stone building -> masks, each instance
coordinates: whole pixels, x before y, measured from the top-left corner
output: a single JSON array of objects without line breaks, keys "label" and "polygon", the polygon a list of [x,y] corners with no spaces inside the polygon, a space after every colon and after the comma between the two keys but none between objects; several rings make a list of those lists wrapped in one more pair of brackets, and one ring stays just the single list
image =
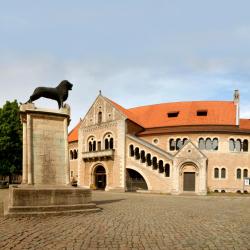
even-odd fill
[{"label": "stone building", "polygon": [[100,94],[98,96],[83,119],[70,133],[68,138],[70,159],[71,178],[77,179],[79,186],[97,189],[120,191],[138,190],[176,194],[187,192],[193,192],[204,196],[208,191],[221,192],[250,192],[249,186],[245,185],[245,178],[250,176],[250,155],[249,151],[250,129],[250,119],[239,119],[239,92],[235,91],[233,101],[201,101],[166,103],[126,109]]}]

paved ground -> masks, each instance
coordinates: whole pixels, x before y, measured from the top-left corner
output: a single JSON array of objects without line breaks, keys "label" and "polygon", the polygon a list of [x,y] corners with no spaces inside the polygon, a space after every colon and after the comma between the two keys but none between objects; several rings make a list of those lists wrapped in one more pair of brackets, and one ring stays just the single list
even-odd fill
[{"label": "paved ground", "polygon": [[[178,197],[163,195],[139,194],[126,193],[120,194],[101,192],[93,192],[93,198],[102,210],[101,212],[89,214],[78,214],[67,216],[54,216],[7,219],[0,217],[0,249],[250,249],[250,197],[226,197],[210,196],[204,197],[190,196]],[[4,196],[4,192],[0,190],[0,199]]]}]

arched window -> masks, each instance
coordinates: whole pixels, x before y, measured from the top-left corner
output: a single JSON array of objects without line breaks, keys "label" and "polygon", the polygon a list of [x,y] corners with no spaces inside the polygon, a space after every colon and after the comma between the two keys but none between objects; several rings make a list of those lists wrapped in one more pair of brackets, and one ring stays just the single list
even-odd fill
[{"label": "arched window", "polygon": [[89,143],[89,150],[90,152],[93,151],[93,148],[91,140]]},{"label": "arched window", "polygon": [[246,138],[243,142],[243,152],[248,152],[248,141]]},{"label": "arched window", "polygon": [[135,157],[137,160],[141,158],[140,157],[139,148],[137,146],[135,149]]},{"label": "arched window", "polygon": [[241,140],[239,139],[237,139],[235,144],[235,148],[237,152],[240,152],[241,150]]},{"label": "arched window", "polygon": [[88,148],[89,152],[97,150],[96,149],[96,142],[94,137],[92,136],[88,139],[87,143],[88,142],[87,146],[88,144]]},{"label": "arched window", "polygon": [[114,140],[111,133],[109,133],[105,135],[104,138],[105,150],[112,149],[114,148]]},{"label": "arched window", "polygon": [[199,141],[199,149],[201,150],[205,150],[205,140],[202,138],[200,138]]},{"label": "arched window", "polygon": [[188,141],[187,137],[186,139],[185,137],[183,140],[183,145],[185,145]]},{"label": "arched window", "polygon": [[161,160],[160,159],[158,165],[159,163],[159,173],[163,173],[164,172],[163,161]]},{"label": "arched window", "polygon": [[140,154],[141,158],[141,162],[144,163],[145,163],[146,160],[145,155],[145,151],[143,149],[141,152],[141,156]]},{"label": "arched window", "polygon": [[105,150],[109,149],[109,141],[107,137],[105,140]]},{"label": "arched window", "polygon": [[235,143],[234,139],[230,139],[229,142],[229,150],[233,152],[235,149]]},{"label": "arched window", "polygon": [[205,145],[206,149],[207,150],[211,150],[212,148],[212,142],[210,138],[207,138],[206,141]]},{"label": "arched window", "polygon": [[135,154],[134,150],[134,146],[132,145],[130,145],[129,149],[130,147],[130,155],[132,158]]},{"label": "arched window", "polygon": [[237,179],[241,179],[241,169],[237,169]]},{"label": "arched window", "polygon": [[74,151],[70,150],[70,158],[72,161],[73,157],[73,152]]},{"label": "arched window", "polygon": [[93,141],[93,151],[96,151],[96,141]]},{"label": "arched window", "polygon": [[113,138],[110,138],[110,149],[113,149],[114,147]]},{"label": "arched window", "polygon": [[170,176],[170,165],[169,164],[165,164],[165,176],[168,177]]},{"label": "arched window", "polygon": [[146,156],[146,158],[147,166],[151,166],[152,164],[151,158],[151,154],[148,153]]},{"label": "arched window", "polygon": [[216,151],[218,150],[218,139],[216,138],[214,138],[212,142],[212,148],[215,152]]},{"label": "arched window", "polygon": [[154,170],[158,168],[157,159],[157,157],[153,157],[152,162],[153,164],[153,168]]},{"label": "arched window", "polygon": [[176,150],[179,150],[183,145],[183,143],[181,139],[179,137],[176,141]]},{"label": "arched window", "polygon": [[221,170],[221,178],[226,178],[226,170],[227,169],[223,168]]},{"label": "arched window", "polygon": [[243,172],[243,177],[246,178],[248,177],[248,169],[244,169]]},{"label": "arched window", "polygon": [[219,169],[218,168],[214,168],[214,178],[219,178]]},{"label": "arched window", "polygon": [[174,139],[170,139],[169,144],[170,151],[175,151],[175,140]]},{"label": "arched window", "polygon": [[73,158],[76,159],[77,159],[77,151],[75,149],[73,152]]},{"label": "arched window", "polygon": [[102,111],[98,112],[98,123],[99,125],[102,121],[102,112],[100,112]]}]

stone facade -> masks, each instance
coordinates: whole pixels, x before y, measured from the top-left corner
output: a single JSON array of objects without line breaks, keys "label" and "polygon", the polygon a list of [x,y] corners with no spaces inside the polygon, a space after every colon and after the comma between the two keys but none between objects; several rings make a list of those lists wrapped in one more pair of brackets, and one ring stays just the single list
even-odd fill
[{"label": "stone facade", "polygon": [[[127,191],[128,187],[127,180],[131,177],[129,173],[134,172],[138,173],[146,184],[148,190],[152,192],[158,192],[176,194],[181,194],[190,191],[200,195],[205,195],[208,191],[229,192],[250,192],[250,187],[243,185],[244,181],[244,177],[250,177],[250,153],[248,149],[248,143],[250,140],[250,128],[241,130],[238,124],[240,120],[238,116],[239,105],[237,99],[235,105],[235,125],[230,125],[225,128],[222,126],[205,126],[196,130],[191,127],[184,127],[174,132],[165,132],[139,133],[145,129],[135,120],[131,119],[131,113],[100,94],[90,108],[83,120],[80,121],[77,138],[69,143],[69,147],[71,151],[78,150],[78,157],[70,160],[70,167],[72,174],[78,181],[78,185],[84,187],[98,188],[98,181],[105,182],[105,190]],[[247,140],[247,150],[230,150],[229,145],[229,139],[240,140],[242,141]],[[206,142],[207,139],[213,141],[214,139],[217,147],[211,148],[203,148],[199,143],[201,138]],[[182,140],[185,139],[185,141],[178,150],[170,149],[171,141]],[[111,150],[106,144],[107,134],[113,139]],[[103,166],[104,170],[101,174],[97,170],[99,166]],[[92,142],[95,142],[95,149],[92,148]],[[239,169],[242,171],[239,177]]]}]

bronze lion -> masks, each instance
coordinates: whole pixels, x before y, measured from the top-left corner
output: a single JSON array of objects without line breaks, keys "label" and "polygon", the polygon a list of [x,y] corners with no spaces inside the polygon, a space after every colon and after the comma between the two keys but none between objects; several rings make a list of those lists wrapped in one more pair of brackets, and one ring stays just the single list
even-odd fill
[{"label": "bronze lion", "polygon": [[58,103],[59,110],[62,106],[63,108],[63,102],[67,100],[69,91],[72,90],[73,84],[66,80],[63,80],[58,86],[54,88],[48,87],[39,87],[35,89],[28,102],[29,103],[30,103],[42,97],[54,100],[56,100]]}]

